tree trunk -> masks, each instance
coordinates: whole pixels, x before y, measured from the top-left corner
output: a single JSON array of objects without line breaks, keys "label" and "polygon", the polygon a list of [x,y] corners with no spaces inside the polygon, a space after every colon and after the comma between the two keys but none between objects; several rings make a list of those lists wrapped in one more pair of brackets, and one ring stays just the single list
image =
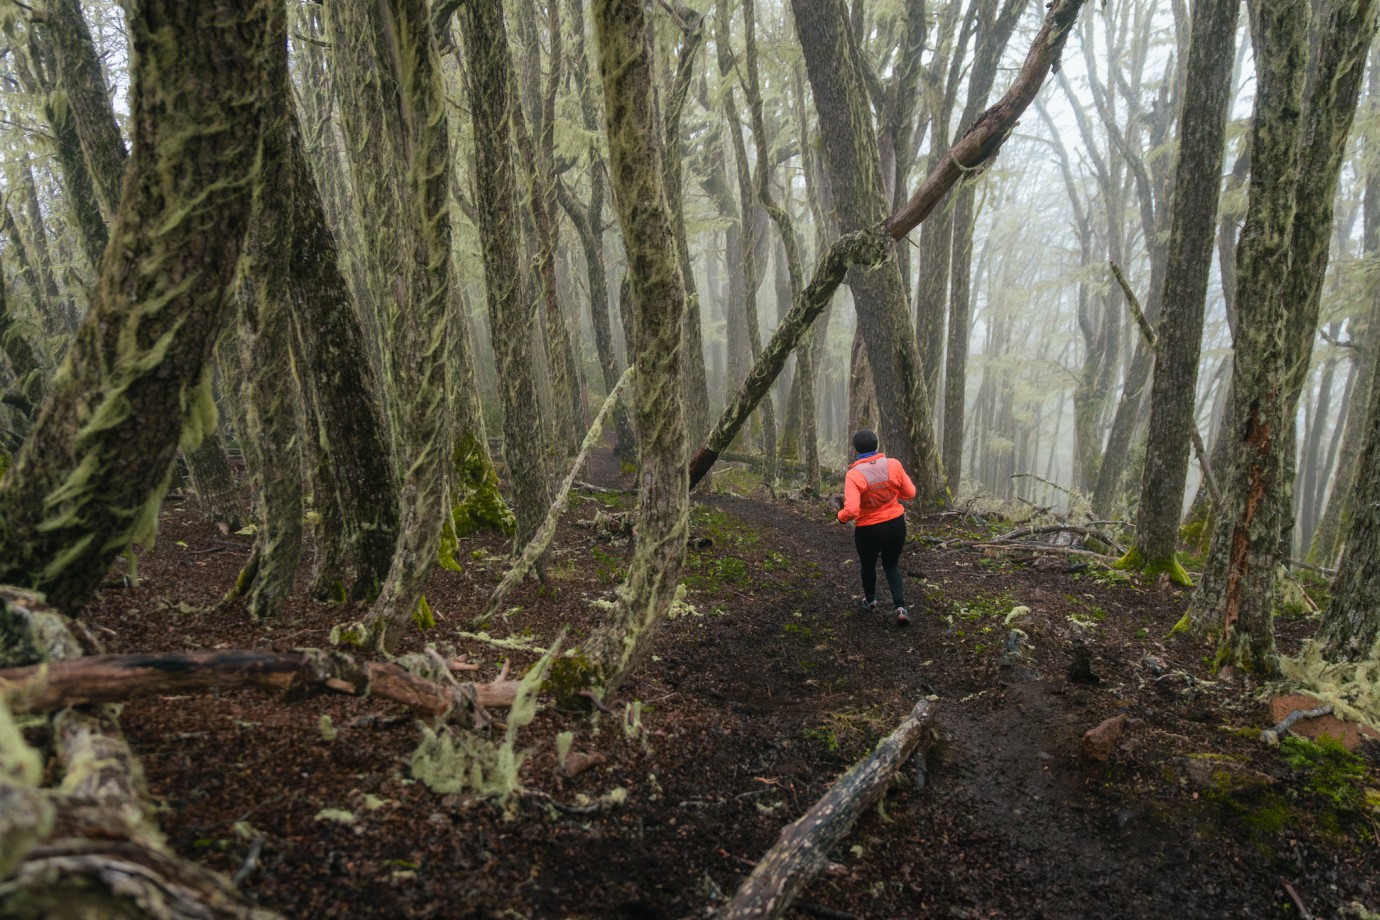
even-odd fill
[{"label": "tree trunk", "polygon": [[65,94],[101,211],[107,223],[114,221],[119,205],[126,156],[123,142],[111,106],[102,67],[78,0],[56,0],[48,4],[45,26],[50,37],[57,65],[57,82]]},{"label": "tree trunk", "polygon": [[[256,528],[253,551],[230,596],[246,598],[249,616],[259,619],[279,616],[292,589],[303,548],[304,484],[302,446],[301,389],[292,352],[292,309],[289,284],[292,265],[293,225],[292,176],[288,169],[292,111],[286,55],[277,55],[263,76],[269,99],[261,151],[262,177],[255,191],[254,208],[242,258],[238,339],[246,426],[241,435],[254,495]],[[280,31],[270,37],[274,45],[286,47],[288,34],[284,17],[274,17]]]},{"label": "tree trunk", "polygon": [[[773,380],[803,334],[832,297],[844,274],[853,266],[870,267],[886,257],[890,244],[923,222],[962,175],[995,157],[1008,133],[1033,100],[1060,55],[1083,0],[1055,0],[1035,38],[1020,73],[1003,98],[987,110],[952,148],[951,155],[925,179],[906,204],[882,223],[841,237],[821,257],[799,304],[788,313],[706,443],[691,460],[690,484],[692,488],[709,470]],[[915,344],[908,335],[900,348]]]},{"label": "tree trunk", "polygon": [[1297,192],[1303,81],[1306,67],[1308,10],[1291,0],[1263,0],[1253,14],[1252,28],[1256,50],[1257,92],[1252,132],[1252,169],[1248,211],[1237,256],[1238,279],[1232,391],[1234,426],[1222,435],[1233,443],[1229,469],[1223,471],[1224,500],[1214,531],[1202,579],[1187,615],[1199,630],[1221,630],[1218,663],[1268,675],[1276,669],[1272,624],[1285,454],[1280,438],[1289,436],[1289,419],[1283,415],[1285,305],[1289,248]]},{"label": "tree trunk", "polygon": [[279,691],[296,700],[324,692],[376,697],[396,702],[427,718],[442,716],[472,724],[478,706],[506,707],[511,704],[518,681],[504,680],[489,684],[463,684],[422,679],[394,663],[359,662],[341,652],[306,649],[283,653],[259,649],[227,649],[223,650],[119,655],[90,655],[65,661],[0,670],[3,692],[0,697],[15,714],[47,712],[73,706],[122,702],[142,697],[207,689],[259,688]]},{"label": "tree trunk", "polygon": [[667,617],[676,592],[688,531],[688,485],[685,465],[686,439],[682,385],[684,287],[674,253],[675,242],[666,200],[661,140],[652,88],[654,70],[645,4],[639,0],[595,0],[593,10],[605,98],[612,185],[629,264],[629,284],[635,317],[637,375],[634,416],[639,446],[638,530],[635,551],[614,607],[583,646],[597,691],[607,696],[649,652],[652,640]]},{"label": "tree trunk", "polygon": [[1203,326],[1221,181],[1227,111],[1229,106],[1239,0],[1202,0],[1193,7],[1193,30],[1188,55],[1187,85],[1178,127],[1179,149],[1175,180],[1162,320],[1158,325],[1160,339],[1150,397],[1150,415],[1133,554],[1127,561],[1152,576],[1167,570],[1179,584],[1188,584],[1188,577],[1174,557],[1189,461]]},{"label": "tree trunk", "polygon": [[1352,512],[1346,533],[1345,548],[1319,634],[1325,656],[1332,661],[1360,661],[1380,658],[1380,397],[1380,386],[1373,378],[1370,388],[1370,400],[1365,422],[1365,439],[1359,459],[1351,501]]},{"label": "tree trunk", "polygon": [[[152,536],[179,440],[192,447],[215,422],[204,371],[229,303],[227,293],[248,221],[266,98],[259,80],[270,54],[283,52],[266,43],[267,0],[243,10],[242,4],[186,4],[148,0],[131,14],[131,42],[136,64],[132,100],[134,145],[127,188],[90,310],[65,359],[40,422],[0,484],[0,580],[38,587],[61,609],[77,609],[92,595],[116,554]],[[158,52],[170,45],[181,49],[177,56]]]},{"label": "tree trunk", "polygon": [[533,337],[535,317],[521,286],[516,178],[511,156],[510,114],[515,93],[506,27],[499,4],[465,3],[458,11],[471,74],[471,115],[474,123],[476,198],[484,262],[491,332],[498,368],[500,396],[503,409],[504,450],[516,518],[515,551],[526,545],[536,532],[550,504],[550,487],[540,446],[543,442],[538,408],[534,403]]},{"label": "tree trunk", "polygon": [[[857,50],[853,45],[841,0],[793,1],[792,5],[819,116],[826,164],[843,232],[857,231],[874,226],[885,218],[886,203],[880,178],[880,161],[861,76]],[[849,279],[878,394],[881,443],[910,470],[918,488],[917,501],[926,506],[944,501],[944,480],[932,422],[932,415],[902,279],[894,258],[869,272],[853,272]]]},{"label": "tree trunk", "polygon": [[[727,81],[735,66],[735,62],[730,43],[727,5],[721,3],[716,9],[716,42],[724,112],[734,157],[739,196],[738,201],[743,246],[740,257],[744,282],[744,297],[743,302],[730,304],[728,309],[743,309],[750,361],[754,363],[762,351],[757,294],[764,274],[758,258],[757,198],[732,87]],[[776,412],[769,386],[759,402],[764,456],[763,469],[764,483],[769,491],[774,490],[778,472]],[[769,182],[769,175],[758,175],[757,186]]]},{"label": "tree trunk", "polygon": [[209,520],[228,531],[238,530],[243,526],[244,516],[241,506],[241,499],[222,439],[209,432],[199,445],[183,453],[191,483],[203,515]]},{"label": "tree trunk", "polygon": [[703,438],[709,427],[708,383],[704,360],[700,298],[695,280],[684,216],[681,121],[691,82],[696,73],[694,61],[706,38],[703,20],[687,7],[681,7],[686,22],[671,91],[667,102],[664,159],[670,213],[681,274],[686,293],[684,340],[685,404],[688,444]]}]

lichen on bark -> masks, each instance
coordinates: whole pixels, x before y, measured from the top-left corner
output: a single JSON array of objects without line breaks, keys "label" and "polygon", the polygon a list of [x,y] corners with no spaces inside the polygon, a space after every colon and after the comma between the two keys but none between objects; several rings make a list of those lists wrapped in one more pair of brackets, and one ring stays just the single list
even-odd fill
[{"label": "lichen on bark", "polygon": [[580,649],[592,665],[597,691],[607,695],[643,659],[673,603],[684,558],[688,524],[688,490],[682,369],[682,320],[685,298],[666,201],[660,144],[662,135],[654,106],[652,49],[648,40],[647,9],[640,0],[595,0],[593,11],[605,97],[611,173],[619,221],[629,258],[629,282],[633,303],[637,371],[634,416],[639,446],[638,532],[634,553],[614,607]]},{"label": "lichen on bark", "polygon": [[266,93],[258,80],[269,54],[266,2],[183,4],[148,0],[131,11],[130,31],[135,63],[131,117],[134,142],[124,195],[89,311],[59,370],[42,417],[0,486],[0,579],[40,588],[63,610],[79,608],[97,587],[111,561],[139,537],[161,500],[186,419],[229,303],[226,293],[248,221],[251,193],[256,180]]}]

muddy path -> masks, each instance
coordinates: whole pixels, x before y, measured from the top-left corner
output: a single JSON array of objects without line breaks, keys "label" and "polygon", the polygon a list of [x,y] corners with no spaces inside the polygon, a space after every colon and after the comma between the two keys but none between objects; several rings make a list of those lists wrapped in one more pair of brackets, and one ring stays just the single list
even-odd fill
[{"label": "muddy path", "polygon": [[[1351,901],[1376,905],[1377,846],[1366,815],[1330,811],[1299,775],[1252,737],[1267,720],[1256,689],[1205,681],[1201,649],[1164,640],[1186,601],[1180,593],[1099,577],[1063,558],[1021,564],[934,542],[961,537],[980,525],[955,515],[914,522],[903,563],[913,626],[856,610],[857,568],[850,535],[821,504],[716,495],[695,499],[685,580],[690,608],[668,624],[651,660],[614,702],[615,717],[546,710],[523,733],[522,785],[535,792],[505,809],[471,794],[435,794],[409,775],[419,726],[371,700],[318,699],[291,705],[245,691],[129,703],[125,716],[174,847],[230,874],[242,870],[252,840],[262,838],[262,857],[241,884],[260,903],[294,917],[699,917],[735,888],[784,824],[794,819],[926,694],[938,697],[941,713],[921,769],[912,764],[830,860],[835,864],[803,894],[800,917],[1297,917],[1283,880],[1320,916],[1339,916]],[[113,651],[252,646],[280,648],[325,645],[331,627],[359,612],[298,601],[281,623],[252,623],[239,605],[218,602],[247,553],[248,537],[221,536],[174,507],[135,587],[114,577],[90,615]],[[619,579],[629,550],[593,524],[632,507],[627,493],[585,492],[573,498],[543,583],[519,586],[490,636],[541,645],[564,626],[578,642]],[[425,638],[466,654],[491,678],[506,657],[522,668],[536,655],[495,649],[459,635],[504,570],[502,539],[484,535],[464,542],[464,572],[436,572],[427,591],[440,622]],[[1091,760],[1079,750],[1084,731],[1119,713],[1132,720],[1107,761]],[[593,765],[574,776],[557,766],[556,735],[567,730]],[[1070,681],[1069,665],[1081,644],[1098,683]],[[1012,626],[1024,633],[1021,661],[1004,669],[1001,656]]]}]

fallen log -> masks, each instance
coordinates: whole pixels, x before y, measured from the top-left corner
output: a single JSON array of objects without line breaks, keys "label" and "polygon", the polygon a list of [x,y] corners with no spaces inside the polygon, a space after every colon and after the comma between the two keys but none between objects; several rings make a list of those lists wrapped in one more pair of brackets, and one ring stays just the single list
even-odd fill
[{"label": "fallen log", "polygon": [[716,914],[717,920],[741,920],[782,917],[801,890],[828,862],[828,853],[846,836],[860,816],[880,797],[891,777],[917,749],[936,708],[933,702],[922,699],[900,725],[865,758],[844,774],[808,812],[782,830],[774,847],[765,855],[726,906]]},{"label": "fallen log", "polygon": [[[46,789],[42,754],[28,747],[12,719],[0,681],[0,787],[0,917],[41,920],[52,917],[148,917],[160,920],[277,920],[277,914],[246,903],[233,884],[220,875],[177,856],[168,849],[145,801],[140,769],[112,713],[63,710],[52,719],[51,741],[60,773]],[[10,668],[6,673],[47,673],[91,660],[80,657],[83,649],[96,647],[90,635],[30,592],[0,585],[0,659],[6,663],[44,661],[48,664]]]},{"label": "fallen log", "polygon": [[432,682],[419,677],[394,664],[356,661],[342,653],[310,649],[287,653],[258,650],[231,650],[173,653],[88,656],[65,661],[0,670],[0,697],[15,714],[50,711],[76,705],[119,702],[153,694],[204,689],[258,688],[284,692],[293,700],[322,692],[374,696],[394,702],[427,717],[445,716],[472,724],[479,709],[506,708],[512,705],[519,681],[503,679],[489,684]]}]

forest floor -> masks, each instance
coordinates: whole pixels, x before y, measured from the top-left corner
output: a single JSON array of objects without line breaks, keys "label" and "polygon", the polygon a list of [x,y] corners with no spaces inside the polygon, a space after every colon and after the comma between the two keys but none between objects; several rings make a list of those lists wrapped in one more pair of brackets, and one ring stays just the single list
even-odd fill
[{"label": "forest floor", "polygon": [[[913,626],[856,609],[857,567],[850,534],[822,504],[716,494],[693,499],[687,612],[666,625],[648,662],[611,702],[616,717],[545,709],[520,734],[522,795],[508,808],[461,794],[437,795],[409,776],[420,725],[385,701],[332,697],[289,704],[252,690],[131,701],[122,715],[173,848],[241,880],[248,897],[289,917],[701,918],[736,887],[786,824],[795,819],[927,694],[938,698],[938,716],[921,771],[910,765],[831,857],[835,865],[806,889],[791,917],[1241,917],[1360,916],[1359,905],[1380,910],[1380,840],[1364,787],[1380,786],[1380,745],[1362,744],[1357,762],[1320,747],[1268,747],[1257,735],[1272,722],[1262,687],[1212,676],[1201,645],[1167,636],[1186,606],[1182,591],[1116,578],[1064,556],[1023,563],[935,540],[985,536],[1006,525],[956,514],[916,519],[903,561]],[[280,622],[252,623],[239,603],[222,603],[253,538],[221,534],[175,503],[164,512],[158,546],[142,557],[137,586],[114,576],[88,614],[112,652],[254,647],[326,647],[332,626],[360,618],[361,611],[298,600]],[[568,645],[586,635],[621,576],[630,549],[590,526],[597,513],[630,509],[633,495],[585,491],[572,497],[542,584],[521,585],[488,633],[545,646],[565,627]],[[483,535],[462,542],[463,572],[436,571],[427,593],[439,624],[425,636],[483,666],[474,679],[491,680],[507,657],[518,674],[538,658],[459,637],[505,569],[503,538]],[[1118,714],[1129,718],[1104,762],[1083,752],[1083,733]],[[1000,667],[1010,610],[1028,607],[1014,622],[1027,636],[1023,663]],[[1280,621],[1280,646],[1288,652],[1315,624],[1305,619]],[[1078,644],[1088,650],[1095,683],[1069,679]],[[558,767],[557,733],[574,733],[570,773]],[[640,700],[640,731],[627,730],[626,706]],[[245,860],[259,838],[257,864]]]}]

